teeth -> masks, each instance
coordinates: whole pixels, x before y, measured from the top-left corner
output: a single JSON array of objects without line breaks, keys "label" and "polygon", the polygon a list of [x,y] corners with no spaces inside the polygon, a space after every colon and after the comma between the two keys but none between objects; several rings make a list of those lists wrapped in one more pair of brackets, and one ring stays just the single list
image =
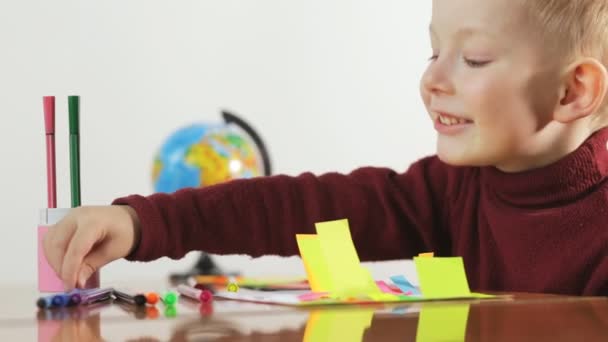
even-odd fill
[{"label": "teeth", "polygon": [[449,117],[445,117],[439,114],[438,119],[442,124],[447,125],[451,125],[462,124],[466,123],[466,120],[458,118]]}]

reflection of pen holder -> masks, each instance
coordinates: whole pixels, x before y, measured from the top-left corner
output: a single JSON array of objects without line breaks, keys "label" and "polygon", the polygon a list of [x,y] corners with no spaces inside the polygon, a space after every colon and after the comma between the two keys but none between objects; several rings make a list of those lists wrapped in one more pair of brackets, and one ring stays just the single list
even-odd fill
[{"label": "reflection of pen holder", "polygon": [[[43,246],[43,239],[50,226],[56,223],[67,214],[70,209],[68,208],[50,208],[46,209],[42,209],[40,213],[40,222],[37,230],[38,268],[38,288],[40,292],[60,292],[64,291],[63,283],[49,264],[44,253]],[[99,271],[96,271],[89,279],[85,285],[85,288],[95,288],[99,287]]]}]

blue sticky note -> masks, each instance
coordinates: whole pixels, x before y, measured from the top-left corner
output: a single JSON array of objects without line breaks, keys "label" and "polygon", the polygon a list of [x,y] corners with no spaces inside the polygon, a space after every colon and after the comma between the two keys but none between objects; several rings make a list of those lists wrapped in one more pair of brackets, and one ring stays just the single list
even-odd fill
[{"label": "blue sticky note", "polygon": [[420,295],[420,291],[412,284],[402,275],[396,275],[398,276],[394,276],[390,277],[391,281],[403,292],[406,293],[411,291],[413,295]]}]

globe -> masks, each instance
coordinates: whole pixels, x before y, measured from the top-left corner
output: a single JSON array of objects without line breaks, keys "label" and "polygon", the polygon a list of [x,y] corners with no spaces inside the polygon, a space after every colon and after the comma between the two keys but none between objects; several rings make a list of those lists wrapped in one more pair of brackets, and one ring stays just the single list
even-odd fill
[{"label": "globe", "polygon": [[152,173],[153,186],[156,192],[170,193],[183,188],[207,186],[220,183],[234,179],[249,178],[270,174],[270,165],[264,145],[256,132],[246,123],[241,119],[227,112],[223,112],[225,124],[196,123],[178,129],[168,136],[161,145],[154,159]]}]

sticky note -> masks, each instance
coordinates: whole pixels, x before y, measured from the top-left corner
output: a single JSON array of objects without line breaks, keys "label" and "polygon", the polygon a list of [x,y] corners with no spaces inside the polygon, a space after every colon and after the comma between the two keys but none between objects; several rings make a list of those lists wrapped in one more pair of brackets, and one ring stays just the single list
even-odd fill
[{"label": "sticky note", "polygon": [[347,219],[323,222],[315,224],[321,247],[329,271],[332,294],[341,297],[356,296],[382,293],[376,285],[368,270],[362,267],[352,240]]},{"label": "sticky note", "polygon": [[394,294],[399,295],[403,294],[403,292],[392,288],[385,282],[380,280],[381,281],[376,281],[376,284],[380,290],[384,293]]},{"label": "sticky note", "polygon": [[434,252],[428,252],[426,253],[419,253],[418,257],[434,257]]},{"label": "sticky note", "polygon": [[395,276],[391,276],[390,278],[397,287],[404,293],[412,292],[410,293],[413,295],[420,295],[420,291],[412,284],[402,275],[399,275]]},{"label": "sticky note", "polygon": [[439,298],[449,298],[470,297],[471,294],[465,272],[462,257],[435,257],[431,258],[425,257],[415,257],[414,260],[420,284],[420,290],[424,299]]},{"label": "sticky note", "polygon": [[303,342],[330,341],[362,341],[365,330],[371,326],[374,310],[366,310],[359,309],[355,310],[321,310],[311,312],[305,328]]},{"label": "sticky note", "polygon": [[416,342],[462,341],[465,341],[467,324],[469,309],[469,304],[442,305],[424,304],[420,312],[416,337]]},{"label": "sticky note", "polygon": [[310,287],[313,292],[326,292],[332,290],[331,280],[327,263],[323,254],[318,236],[314,234],[297,234],[296,238],[301,257],[307,274]]}]

